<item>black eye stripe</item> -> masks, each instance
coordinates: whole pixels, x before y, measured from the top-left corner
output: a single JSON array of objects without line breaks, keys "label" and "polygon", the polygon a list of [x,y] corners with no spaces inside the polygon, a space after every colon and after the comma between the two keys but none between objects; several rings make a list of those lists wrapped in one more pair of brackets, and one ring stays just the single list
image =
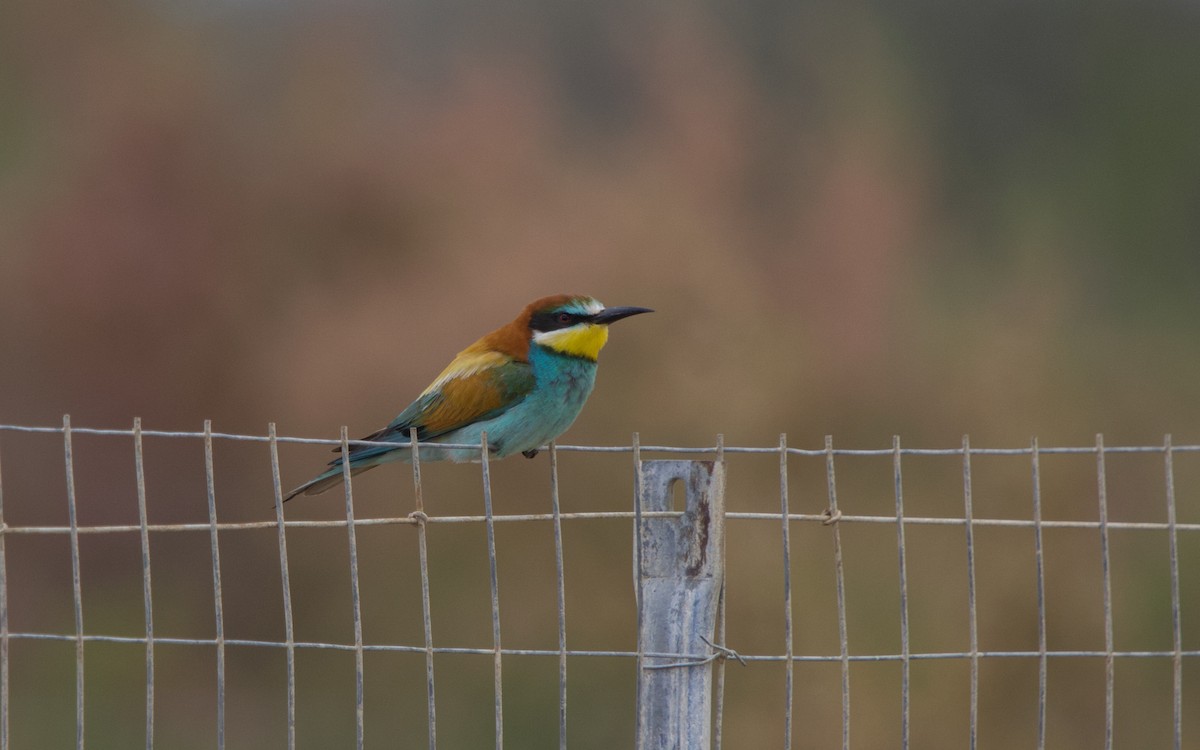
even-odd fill
[{"label": "black eye stripe", "polygon": [[559,310],[551,310],[535,313],[530,320],[530,328],[536,331],[545,332],[563,329],[577,324],[590,318],[592,316]]}]

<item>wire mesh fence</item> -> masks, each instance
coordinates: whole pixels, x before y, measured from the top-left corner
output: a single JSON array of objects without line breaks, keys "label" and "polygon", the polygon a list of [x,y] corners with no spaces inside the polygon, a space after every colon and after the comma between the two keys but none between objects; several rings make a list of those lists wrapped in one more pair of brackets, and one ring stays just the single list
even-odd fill
[{"label": "wire mesh fence", "polygon": [[283,504],[283,465],[312,468],[292,451],[351,446],[344,428],[339,440],[213,432],[79,428],[65,418],[61,427],[0,426],[0,748],[33,746],[260,747],[632,747],[638,670],[693,655],[646,652],[638,642],[638,584],[632,578],[636,524],[680,511],[650,512],[634,501],[641,460],[654,455],[702,457],[728,465],[726,587],[711,654],[716,670],[714,747],[1187,747],[1196,745],[1197,692],[1183,689],[1200,662],[1200,645],[1187,619],[1200,603],[1190,572],[1200,565],[1200,444],[1054,446],[917,448],[846,449],[834,446],[724,446],[620,446],[549,446],[547,460],[502,464],[425,465],[415,444],[413,462],[344,481],[343,492]]}]

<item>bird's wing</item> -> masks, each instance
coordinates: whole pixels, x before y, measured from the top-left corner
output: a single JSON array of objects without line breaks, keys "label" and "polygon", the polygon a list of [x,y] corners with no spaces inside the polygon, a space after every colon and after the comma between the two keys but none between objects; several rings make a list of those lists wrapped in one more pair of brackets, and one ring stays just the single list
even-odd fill
[{"label": "bird's wing", "polygon": [[[383,429],[362,439],[378,443],[401,443],[410,441],[410,430],[415,427],[419,441],[432,439],[464,426],[499,415],[523,400],[534,388],[535,380],[530,363],[491,349],[485,338],[460,353],[420,396]],[[283,498],[285,502],[300,493],[317,494],[342,481],[343,463],[347,456],[338,456],[329,463],[330,468],[310,481],[294,489]],[[395,446],[359,444],[350,447],[348,458],[352,475],[371,468],[385,455],[399,449]],[[341,453],[340,445],[334,451]]]},{"label": "bird's wing", "polygon": [[[383,442],[407,442],[411,428],[417,428],[417,440],[428,440],[473,423],[499,415],[524,399],[534,386],[535,382],[530,364],[497,352],[468,349],[458,355],[421,396],[384,428],[362,439]],[[352,459],[359,453],[372,450],[372,446],[353,446],[350,453]]]}]

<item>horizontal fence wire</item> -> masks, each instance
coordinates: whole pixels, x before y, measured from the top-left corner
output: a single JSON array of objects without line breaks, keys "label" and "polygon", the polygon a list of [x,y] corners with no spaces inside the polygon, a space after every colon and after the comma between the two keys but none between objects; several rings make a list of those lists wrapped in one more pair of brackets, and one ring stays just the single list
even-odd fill
[{"label": "horizontal fence wire", "polygon": [[[1063,454],[1095,454],[1099,449],[1106,454],[1137,453],[1165,453],[1169,450],[1174,453],[1200,452],[1200,444],[1180,444],[1168,448],[1164,445],[1112,446],[1078,446],[1040,447],[1036,451],[1042,455]],[[641,445],[636,449],[648,453],[679,453],[716,454],[721,450],[725,453],[778,454],[781,448],[766,446],[720,446],[714,445],[689,447],[657,445]],[[211,432],[212,439],[266,443],[320,445],[335,448],[343,444],[340,439],[261,435]],[[787,447],[786,452],[790,455],[821,457],[830,452],[836,456],[892,456],[897,451],[893,448],[875,449],[807,449]],[[557,445],[557,450],[564,452],[603,453],[634,453],[634,445],[601,446],[587,445]],[[899,453],[905,456],[962,456],[965,449],[959,448],[900,448]],[[0,432],[47,434],[62,434],[64,430],[60,427],[0,424]],[[970,455],[1032,455],[1036,449],[1030,447],[991,448],[970,447]],[[69,431],[76,435],[120,436],[133,437],[133,429],[71,427]],[[205,432],[153,430],[142,429],[142,437],[165,438],[204,439]],[[410,448],[410,441],[389,442],[383,441],[348,440],[350,446],[386,446]],[[440,443],[421,442],[421,446],[478,450],[478,444]]]},{"label": "horizontal fence wire", "polygon": [[[1025,528],[1099,530],[1102,525],[1100,521],[1070,520],[1044,520],[1040,522],[1024,519],[980,518],[923,517],[905,515],[902,520],[906,526],[955,526]],[[488,523],[487,515],[464,515],[442,516],[432,515],[420,520],[409,517],[391,517],[319,520],[283,521],[283,528],[344,528],[351,523],[357,527],[397,525]],[[1200,531],[1200,523],[1140,522],[1108,521],[1104,526],[1111,530],[1148,530],[1189,532]],[[559,519],[565,521],[581,520],[634,519],[637,514],[632,511],[561,512]],[[36,526],[7,526],[3,532],[11,535],[72,534],[71,526],[40,525]],[[81,535],[141,532],[140,524],[79,526],[74,533]],[[206,523],[169,523],[165,524],[147,524],[146,529],[151,532],[174,532],[209,531],[212,526]],[[857,524],[897,524],[897,516],[840,514],[838,523]],[[540,522],[554,522],[554,514],[497,514],[490,519],[495,523]],[[220,522],[214,527],[219,531],[277,528],[279,524],[274,521],[253,522]],[[755,512],[727,512],[726,519],[782,522],[782,516],[777,513]],[[791,513],[787,515],[788,521],[826,523],[829,515]],[[680,514],[673,511],[645,512],[644,518],[675,518]]]},{"label": "horizontal fence wire", "polygon": [[[907,656],[900,654],[850,654],[845,658],[851,662],[900,662],[905,661],[969,659],[976,654],[981,658],[1010,658],[1019,659],[1038,658],[1042,652],[1035,650],[978,650],[980,651],[912,652]],[[1200,649],[1166,650],[1047,650],[1046,655],[1051,658],[1107,657],[1110,653],[1117,658],[1174,658],[1177,653],[1184,658],[1200,657]],[[354,653],[358,647],[352,643],[281,641],[226,638],[221,642],[226,646],[340,651]],[[474,647],[433,647],[433,654],[525,656],[558,657],[561,652],[556,648],[545,649]],[[566,655],[573,657],[609,657],[634,658],[641,656],[659,659],[695,659],[695,654],[623,650],[566,649]],[[107,643],[145,645],[148,640],[143,636],[119,636],[86,634],[80,639],[85,643]],[[8,637],[13,640],[76,642],[75,634],[32,633],[10,632]],[[426,650],[424,646],[392,644],[362,644],[363,652],[382,652],[424,654]],[[219,642],[213,638],[163,637],[154,637],[153,643],[159,645],[214,646]],[[789,662],[786,654],[751,654],[738,651],[740,659],[747,662]],[[817,663],[836,663],[842,660],[841,655],[809,655],[793,654],[789,661]]]},{"label": "horizontal fence wire", "polygon": [[[409,653],[425,655],[429,748],[437,748],[437,719],[434,673],[435,655],[476,655],[493,657],[495,746],[503,748],[502,659],[517,656],[549,657],[558,662],[558,732],[560,749],[567,746],[567,658],[686,659],[686,654],[650,653],[643,650],[569,648],[566,629],[563,525],[576,522],[621,519],[638,529],[643,518],[677,518],[681,512],[646,512],[635,502],[630,510],[562,512],[559,503],[559,453],[627,453],[634,460],[634,496],[638,494],[640,458],[653,453],[714,455],[721,461],[728,454],[776,454],[779,458],[779,512],[727,512],[727,521],[780,524],[785,639],[781,653],[736,653],[740,662],[780,662],[786,666],[784,734],[786,748],[793,737],[794,664],[833,663],[841,666],[841,748],[850,748],[850,665],[854,663],[898,663],[901,668],[901,747],[909,747],[910,663],[962,659],[969,667],[969,747],[975,748],[979,731],[979,664],[981,659],[1031,659],[1038,663],[1037,747],[1046,747],[1046,674],[1049,661],[1084,657],[1105,660],[1104,747],[1113,747],[1115,659],[1170,659],[1173,668],[1173,747],[1182,748],[1182,660],[1200,657],[1200,649],[1183,648],[1179,561],[1179,537],[1200,531],[1200,524],[1178,521],[1173,457],[1200,451],[1200,444],[1118,446],[1106,445],[1100,436],[1092,446],[1046,447],[1033,440],[1028,447],[975,448],[966,437],[957,448],[904,448],[897,437],[889,449],[835,449],[829,437],[820,449],[790,447],[784,435],[774,447],[712,445],[693,447],[640,445],[636,435],[629,446],[550,445],[551,513],[494,514],[485,444],[454,446],[482,451],[483,515],[431,515],[424,509],[419,450],[431,444],[411,440],[389,444],[413,450],[414,512],[385,517],[356,518],[349,465],[344,472],[345,517],[331,520],[287,520],[277,451],[280,444],[323,445],[348,451],[350,446],[381,443],[349,440],[344,427],[339,440],[277,435],[273,424],[264,436],[214,432],[208,421],[201,432],[148,430],[137,419],[131,430],[74,427],[66,417],[61,427],[0,424],[0,433],[61,435],[66,473],[67,525],[11,525],[4,516],[4,485],[0,487],[0,750],[10,747],[9,648],[13,641],[69,642],[75,645],[76,748],[84,748],[84,645],[91,643],[132,644],[144,648],[146,748],[155,745],[155,646],[196,646],[216,649],[217,746],[225,747],[225,655],[228,648],[277,649],[287,653],[287,747],[296,747],[296,651],[353,652],[355,659],[356,747],[364,747],[364,653]],[[916,651],[909,640],[906,527],[959,527],[965,532],[969,639],[967,650]],[[980,650],[976,606],[975,530],[986,528],[1032,529],[1037,583],[1037,649]],[[441,524],[480,524],[486,529],[493,645],[434,645],[426,528]],[[550,523],[554,532],[557,602],[557,645],[551,648],[502,647],[495,527],[506,523]],[[363,639],[356,529],[397,524],[417,527],[424,639],[419,643],[379,643]],[[1172,648],[1160,650],[1115,649],[1109,545],[1112,531],[1141,530],[1166,532],[1169,547]],[[1047,644],[1042,534],[1051,528],[1097,531],[1101,547],[1104,648],[1051,650]],[[898,558],[900,653],[853,653],[848,644],[846,591],[840,530],[841,525],[895,525]],[[287,533],[293,529],[341,528],[347,533],[354,630],[352,642],[300,641],[294,635]],[[283,641],[227,637],[223,606],[219,537],[224,533],[273,528],[277,536],[285,630]],[[215,623],[214,638],[162,636],[155,624],[151,582],[150,535],[205,531],[210,543]],[[7,567],[5,540],[13,536],[64,535],[70,544],[75,632],[23,632],[10,630],[8,599],[13,571]],[[122,636],[90,632],[84,629],[80,538],[105,534],[139,534],[145,614],[144,635]],[[837,653],[797,653],[793,639],[790,524],[832,525],[839,649]],[[134,450],[138,513],[137,524],[80,524],[75,479],[73,438],[81,435],[130,437]],[[208,523],[151,523],[146,510],[144,442],[148,439],[193,439],[203,444]],[[276,507],[273,519],[247,522],[219,521],[215,508],[213,441],[268,443]],[[1117,454],[1162,454],[1167,512],[1165,521],[1120,521],[1109,518],[1105,457]],[[977,456],[1025,456],[1032,471],[1032,518],[981,517],[972,503],[971,458]],[[1050,520],[1043,518],[1040,461],[1045,455],[1094,455],[1098,519]],[[902,459],[910,456],[958,457],[961,462],[962,516],[909,515],[904,506]],[[891,458],[895,514],[851,514],[839,508],[834,458],[852,456]],[[788,458],[823,457],[829,506],[820,514],[791,512],[788,494]],[[635,602],[641,619],[640,594]]]}]

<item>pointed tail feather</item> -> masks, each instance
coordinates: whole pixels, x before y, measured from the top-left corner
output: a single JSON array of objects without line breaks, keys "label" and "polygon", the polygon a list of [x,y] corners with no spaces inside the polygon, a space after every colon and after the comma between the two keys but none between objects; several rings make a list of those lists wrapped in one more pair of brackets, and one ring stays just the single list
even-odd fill
[{"label": "pointed tail feather", "polygon": [[[343,470],[339,459],[339,465],[328,470],[292,490],[284,496],[283,502],[287,502],[300,494],[309,495],[315,495],[320,494],[343,482]],[[350,475],[354,476],[377,465],[377,463],[373,463],[363,466],[351,466]]]}]

